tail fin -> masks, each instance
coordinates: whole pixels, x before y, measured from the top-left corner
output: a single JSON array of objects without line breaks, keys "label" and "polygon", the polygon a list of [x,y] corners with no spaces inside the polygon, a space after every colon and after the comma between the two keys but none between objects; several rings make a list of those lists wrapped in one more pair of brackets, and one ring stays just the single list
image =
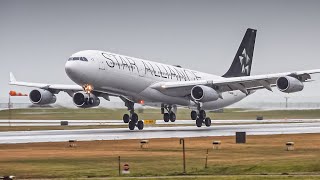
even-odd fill
[{"label": "tail fin", "polygon": [[16,80],[12,72],[10,72],[10,83],[16,82]]},{"label": "tail fin", "polygon": [[222,77],[227,77],[225,78],[231,77],[250,76],[251,68],[253,57],[254,48],[256,35],[257,30],[248,28],[244,36],[232,63],[231,67],[229,69]]}]

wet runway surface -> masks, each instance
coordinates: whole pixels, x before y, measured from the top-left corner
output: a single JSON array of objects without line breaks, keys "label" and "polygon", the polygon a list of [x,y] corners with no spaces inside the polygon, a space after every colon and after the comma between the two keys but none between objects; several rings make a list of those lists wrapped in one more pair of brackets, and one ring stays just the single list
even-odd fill
[{"label": "wet runway surface", "polygon": [[[4,120],[0,120],[0,126],[60,126],[61,121],[68,121],[68,126],[78,126],[99,125],[124,125],[123,121],[121,120],[16,120],[2,119]],[[250,124],[267,123],[288,123],[309,122],[320,122],[320,119],[266,119],[264,120],[212,120],[213,125],[214,124],[245,124],[252,123]],[[194,125],[196,121],[192,120],[178,120],[174,122],[165,122],[162,120],[156,120],[156,124],[162,124],[189,125]]]},{"label": "wet runway surface", "polygon": [[265,124],[253,124],[231,125],[214,125],[210,127],[204,127],[198,128],[193,126],[173,127],[145,127],[145,129],[141,131],[137,130],[131,131],[126,128],[93,129],[69,130],[53,130],[31,131],[22,131],[0,132],[0,144],[11,143],[21,143],[44,142],[59,142],[71,140],[85,141],[98,140],[109,140],[132,139],[168,138],[177,137],[194,137],[217,136],[230,136],[235,135],[235,132],[247,132],[247,135],[260,135],[283,134],[317,133],[320,133],[320,122],[309,123],[287,123]]}]

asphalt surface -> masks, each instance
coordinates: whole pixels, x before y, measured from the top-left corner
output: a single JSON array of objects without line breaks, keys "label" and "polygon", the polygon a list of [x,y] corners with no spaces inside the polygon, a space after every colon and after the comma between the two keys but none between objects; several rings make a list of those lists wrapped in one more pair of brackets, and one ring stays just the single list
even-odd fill
[{"label": "asphalt surface", "polygon": [[0,144],[15,143],[49,142],[60,142],[72,140],[84,141],[99,140],[109,140],[132,139],[149,139],[153,138],[194,137],[217,136],[230,136],[235,135],[235,132],[247,132],[247,135],[260,135],[283,134],[317,133],[320,133],[320,122],[315,122],[311,123],[288,123],[266,124],[253,124],[231,125],[218,125],[209,127],[204,127],[198,128],[193,126],[175,127],[145,127],[145,129],[141,131],[137,130],[131,131],[126,128],[93,129],[69,130],[53,130],[31,131],[20,131],[0,132]]},{"label": "asphalt surface", "polygon": [[[121,120],[16,120],[2,119],[4,120],[0,120],[0,126],[60,126],[61,121],[68,121],[68,126],[78,126],[99,125],[124,125],[123,121]],[[250,124],[267,123],[288,123],[309,122],[320,122],[320,119],[266,119],[264,120],[212,120],[213,125],[214,124],[245,124],[252,123]],[[174,122],[165,122],[162,120],[156,120],[156,124],[160,124],[165,125],[165,124],[184,125],[194,125],[196,121],[192,120],[178,120]]]}]

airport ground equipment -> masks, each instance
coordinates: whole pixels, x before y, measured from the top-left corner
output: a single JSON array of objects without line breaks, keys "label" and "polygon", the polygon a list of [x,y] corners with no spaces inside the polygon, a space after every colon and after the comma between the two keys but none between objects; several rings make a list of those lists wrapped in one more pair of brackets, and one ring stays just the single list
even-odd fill
[{"label": "airport ground equipment", "polygon": [[293,151],[294,149],[294,142],[286,142],[286,150],[289,151]]},{"label": "airport ground equipment", "polygon": [[245,144],[243,143],[246,143],[246,132],[236,132],[236,142],[237,144],[241,143]]},{"label": "airport ground equipment", "polygon": [[156,124],[156,120],[153,120],[149,119],[147,120],[143,120],[144,124],[147,125],[155,125]]},{"label": "airport ground equipment", "polygon": [[263,120],[263,116],[259,115],[256,117],[256,120]]},{"label": "airport ground equipment", "polygon": [[130,174],[130,168],[128,163],[126,163],[123,165],[123,169],[122,174]]},{"label": "airport ground equipment", "polygon": [[213,141],[212,145],[213,143],[213,149],[216,150],[220,149],[221,147],[221,141]]},{"label": "airport ground equipment", "polygon": [[77,147],[76,141],[77,142],[76,140],[75,140],[69,140],[69,147]]},{"label": "airport ground equipment", "polygon": [[68,121],[61,121],[60,124],[62,126],[68,126]]},{"label": "airport ground equipment", "polygon": [[143,149],[147,149],[149,144],[149,140],[141,140],[140,143],[140,148]]}]

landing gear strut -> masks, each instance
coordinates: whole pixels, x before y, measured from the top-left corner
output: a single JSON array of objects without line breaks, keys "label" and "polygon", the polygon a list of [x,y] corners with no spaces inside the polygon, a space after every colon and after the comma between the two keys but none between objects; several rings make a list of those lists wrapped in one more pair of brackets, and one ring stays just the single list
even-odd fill
[{"label": "landing gear strut", "polygon": [[207,127],[210,127],[211,125],[211,121],[210,117],[208,117],[207,118],[206,113],[203,109],[202,111],[201,107],[199,103],[197,108],[198,110],[198,114],[197,111],[191,111],[191,118],[192,120],[196,120],[196,125],[197,127],[201,127],[204,123]]},{"label": "landing gear strut", "polygon": [[134,102],[128,100],[124,98],[120,98],[125,102],[125,105],[128,109],[130,113],[130,115],[128,114],[124,114],[123,117],[123,122],[125,123],[129,123],[128,126],[130,130],[134,130],[136,126],[139,130],[142,130],[144,128],[144,124],[143,121],[139,120],[138,114],[134,112]]},{"label": "landing gear strut", "polygon": [[[164,105],[164,103],[161,107],[161,113],[163,114],[163,118],[164,122],[169,122],[169,119],[171,122],[175,122],[176,118],[176,115],[172,109],[173,107],[170,105]],[[166,110],[167,112],[164,111]]]}]

